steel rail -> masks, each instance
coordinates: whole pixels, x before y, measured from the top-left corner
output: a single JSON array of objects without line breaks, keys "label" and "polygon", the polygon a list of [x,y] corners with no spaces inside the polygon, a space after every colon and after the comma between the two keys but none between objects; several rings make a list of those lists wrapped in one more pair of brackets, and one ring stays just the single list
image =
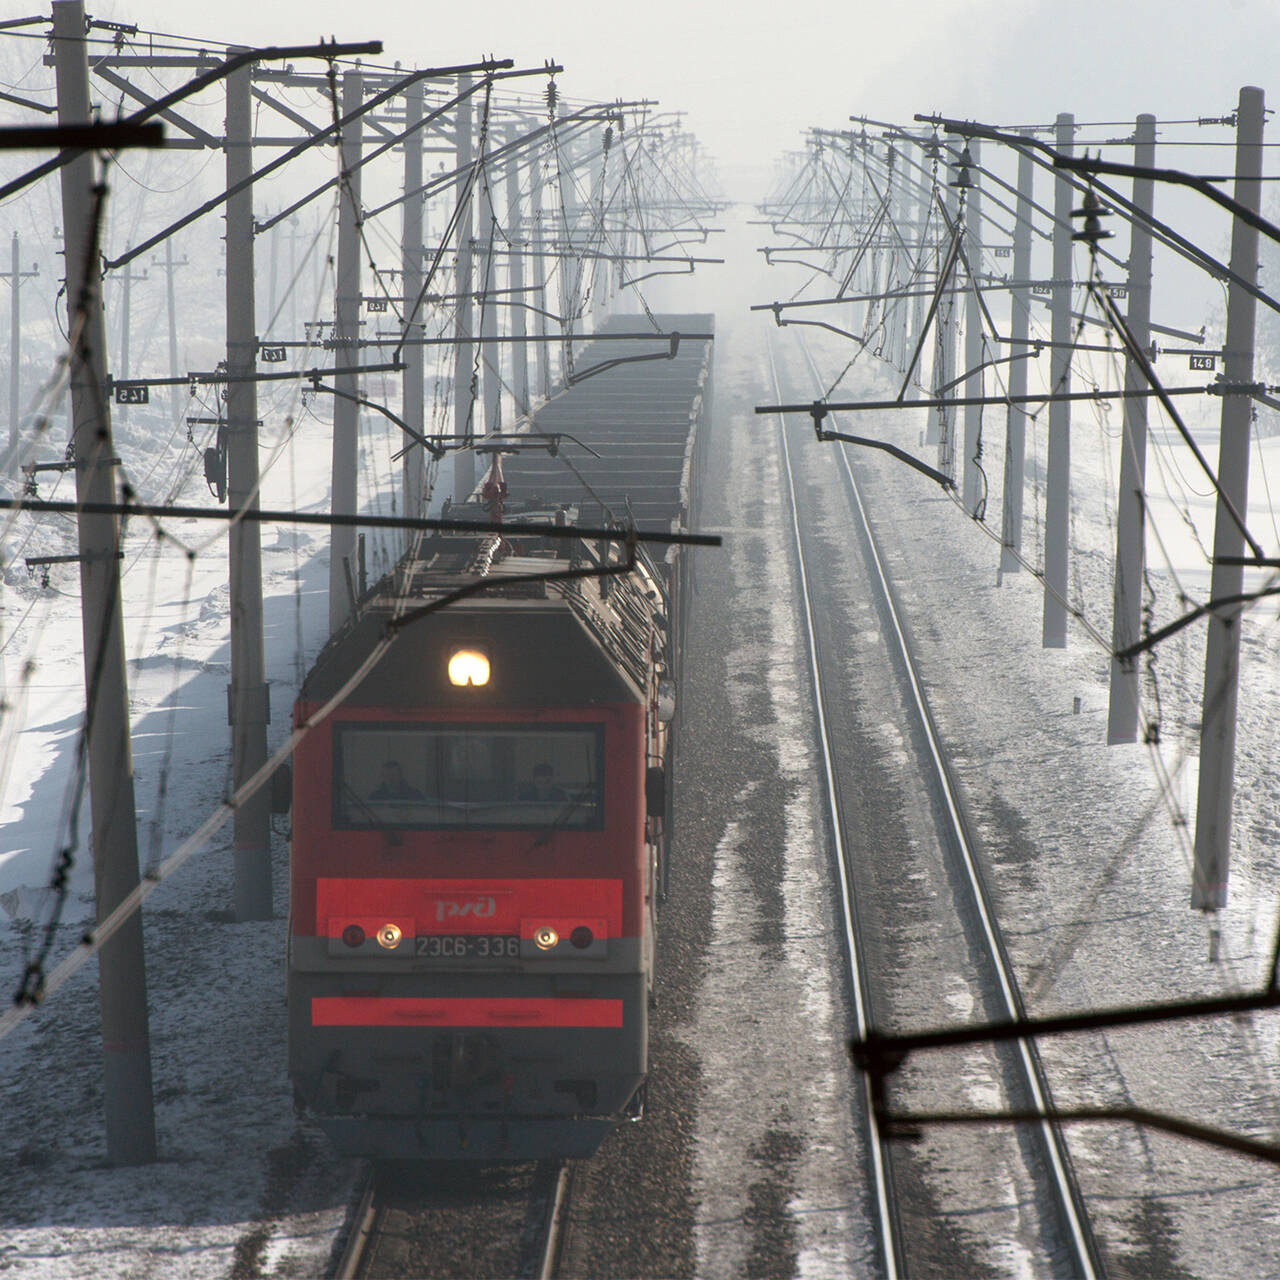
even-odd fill
[{"label": "steel rail", "polygon": [[[983,873],[980,868],[959,798],[959,788],[948,763],[895,597],[844,443],[836,442],[838,452],[874,578],[892,626],[891,640],[897,650],[929,751],[954,848],[958,852],[998,982],[1002,1002],[1010,1020],[1025,1017],[1024,1006]],[[1038,1125],[1062,1214],[1081,1275],[1090,1280],[1106,1274],[1074,1172],[1061,1126],[1052,1120],[1041,1120]],[[1052,1114],[1051,1093],[1035,1041],[1019,1037],[1015,1043],[1026,1086],[1039,1115]],[[811,354],[801,341],[801,351],[816,387],[822,385]]]},{"label": "steel rail", "polygon": [[[806,639],[818,726],[817,738],[822,758],[825,797],[839,879],[845,945],[859,1034],[863,1036],[871,1024],[870,989],[863,957],[864,947],[853,894],[851,857],[843,839],[842,807],[834,765],[835,749],[825,711],[826,702],[799,519],[787,432],[783,423],[778,426],[780,451],[786,476],[792,531],[804,613]],[[871,1181],[886,1277],[895,1280],[906,1275],[901,1226],[893,1187],[890,1146],[880,1129],[869,1076],[863,1074],[860,1093],[870,1138]],[[766,342],[770,371],[776,394],[781,396],[772,336]]]},{"label": "steel rail", "polygon": [[370,1164],[365,1172],[362,1190],[340,1256],[332,1274],[334,1280],[356,1280],[361,1274],[373,1243],[376,1239],[381,1210],[375,1195],[377,1178],[375,1165]]},{"label": "steel rail", "polygon": [[[560,1265],[567,1236],[568,1211],[573,1181],[573,1166],[570,1161],[540,1162],[538,1173],[549,1176],[541,1226],[535,1249],[524,1255],[520,1273],[533,1275],[538,1280],[554,1280]],[[378,1166],[370,1161],[363,1177],[361,1188],[339,1256],[331,1274],[332,1280],[357,1280],[367,1274],[382,1228],[383,1209],[378,1192]]]},{"label": "steel rail", "polygon": [[564,1161],[559,1164],[549,1198],[536,1275],[538,1280],[553,1280],[558,1271],[566,1238],[566,1228],[573,1178],[573,1167],[569,1161]]}]

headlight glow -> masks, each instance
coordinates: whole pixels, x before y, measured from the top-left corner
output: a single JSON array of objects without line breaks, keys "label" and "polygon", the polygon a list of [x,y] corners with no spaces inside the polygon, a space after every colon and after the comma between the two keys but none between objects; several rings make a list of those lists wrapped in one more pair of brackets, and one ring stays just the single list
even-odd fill
[{"label": "headlight glow", "polygon": [[386,949],[394,949],[399,943],[403,934],[401,928],[393,923],[386,923],[379,929],[376,936],[379,944]]},{"label": "headlight glow", "polygon": [[460,687],[480,687],[488,684],[490,677],[490,663],[487,654],[476,648],[459,648],[451,653],[448,664],[448,676],[452,685]]},{"label": "headlight glow", "polygon": [[542,950],[549,950],[555,947],[559,939],[556,930],[549,926],[541,926],[534,932],[533,939],[535,946]]}]

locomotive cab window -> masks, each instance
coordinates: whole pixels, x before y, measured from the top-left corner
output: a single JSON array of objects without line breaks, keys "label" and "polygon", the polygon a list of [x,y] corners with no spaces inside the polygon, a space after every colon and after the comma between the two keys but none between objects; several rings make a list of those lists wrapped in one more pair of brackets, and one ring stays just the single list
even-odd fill
[{"label": "locomotive cab window", "polygon": [[360,724],[335,726],[334,826],[341,828],[373,827],[513,829],[528,828],[599,829],[603,824],[602,772],[603,734],[602,726],[421,726]]}]

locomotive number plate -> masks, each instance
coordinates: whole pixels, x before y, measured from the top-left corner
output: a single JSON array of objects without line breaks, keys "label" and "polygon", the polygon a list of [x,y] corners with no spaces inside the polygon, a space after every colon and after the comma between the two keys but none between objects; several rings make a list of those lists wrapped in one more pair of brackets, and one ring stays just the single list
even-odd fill
[{"label": "locomotive number plate", "polygon": [[415,940],[415,955],[419,958],[442,959],[459,959],[520,958],[520,938],[516,935],[485,935],[465,934],[461,935],[418,935]]}]

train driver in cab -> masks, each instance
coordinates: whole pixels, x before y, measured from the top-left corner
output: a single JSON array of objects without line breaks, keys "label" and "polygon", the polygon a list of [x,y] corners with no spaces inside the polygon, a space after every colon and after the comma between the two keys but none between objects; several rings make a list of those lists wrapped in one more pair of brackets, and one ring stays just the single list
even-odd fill
[{"label": "train driver in cab", "polygon": [[542,761],[533,767],[530,781],[519,787],[518,799],[523,802],[550,803],[567,801],[568,797],[564,789],[554,782],[554,770],[551,764]]},{"label": "train driver in cab", "polygon": [[397,760],[386,760],[381,767],[381,780],[369,796],[369,800],[375,802],[402,802],[423,801],[424,795],[405,779],[401,763]]}]

